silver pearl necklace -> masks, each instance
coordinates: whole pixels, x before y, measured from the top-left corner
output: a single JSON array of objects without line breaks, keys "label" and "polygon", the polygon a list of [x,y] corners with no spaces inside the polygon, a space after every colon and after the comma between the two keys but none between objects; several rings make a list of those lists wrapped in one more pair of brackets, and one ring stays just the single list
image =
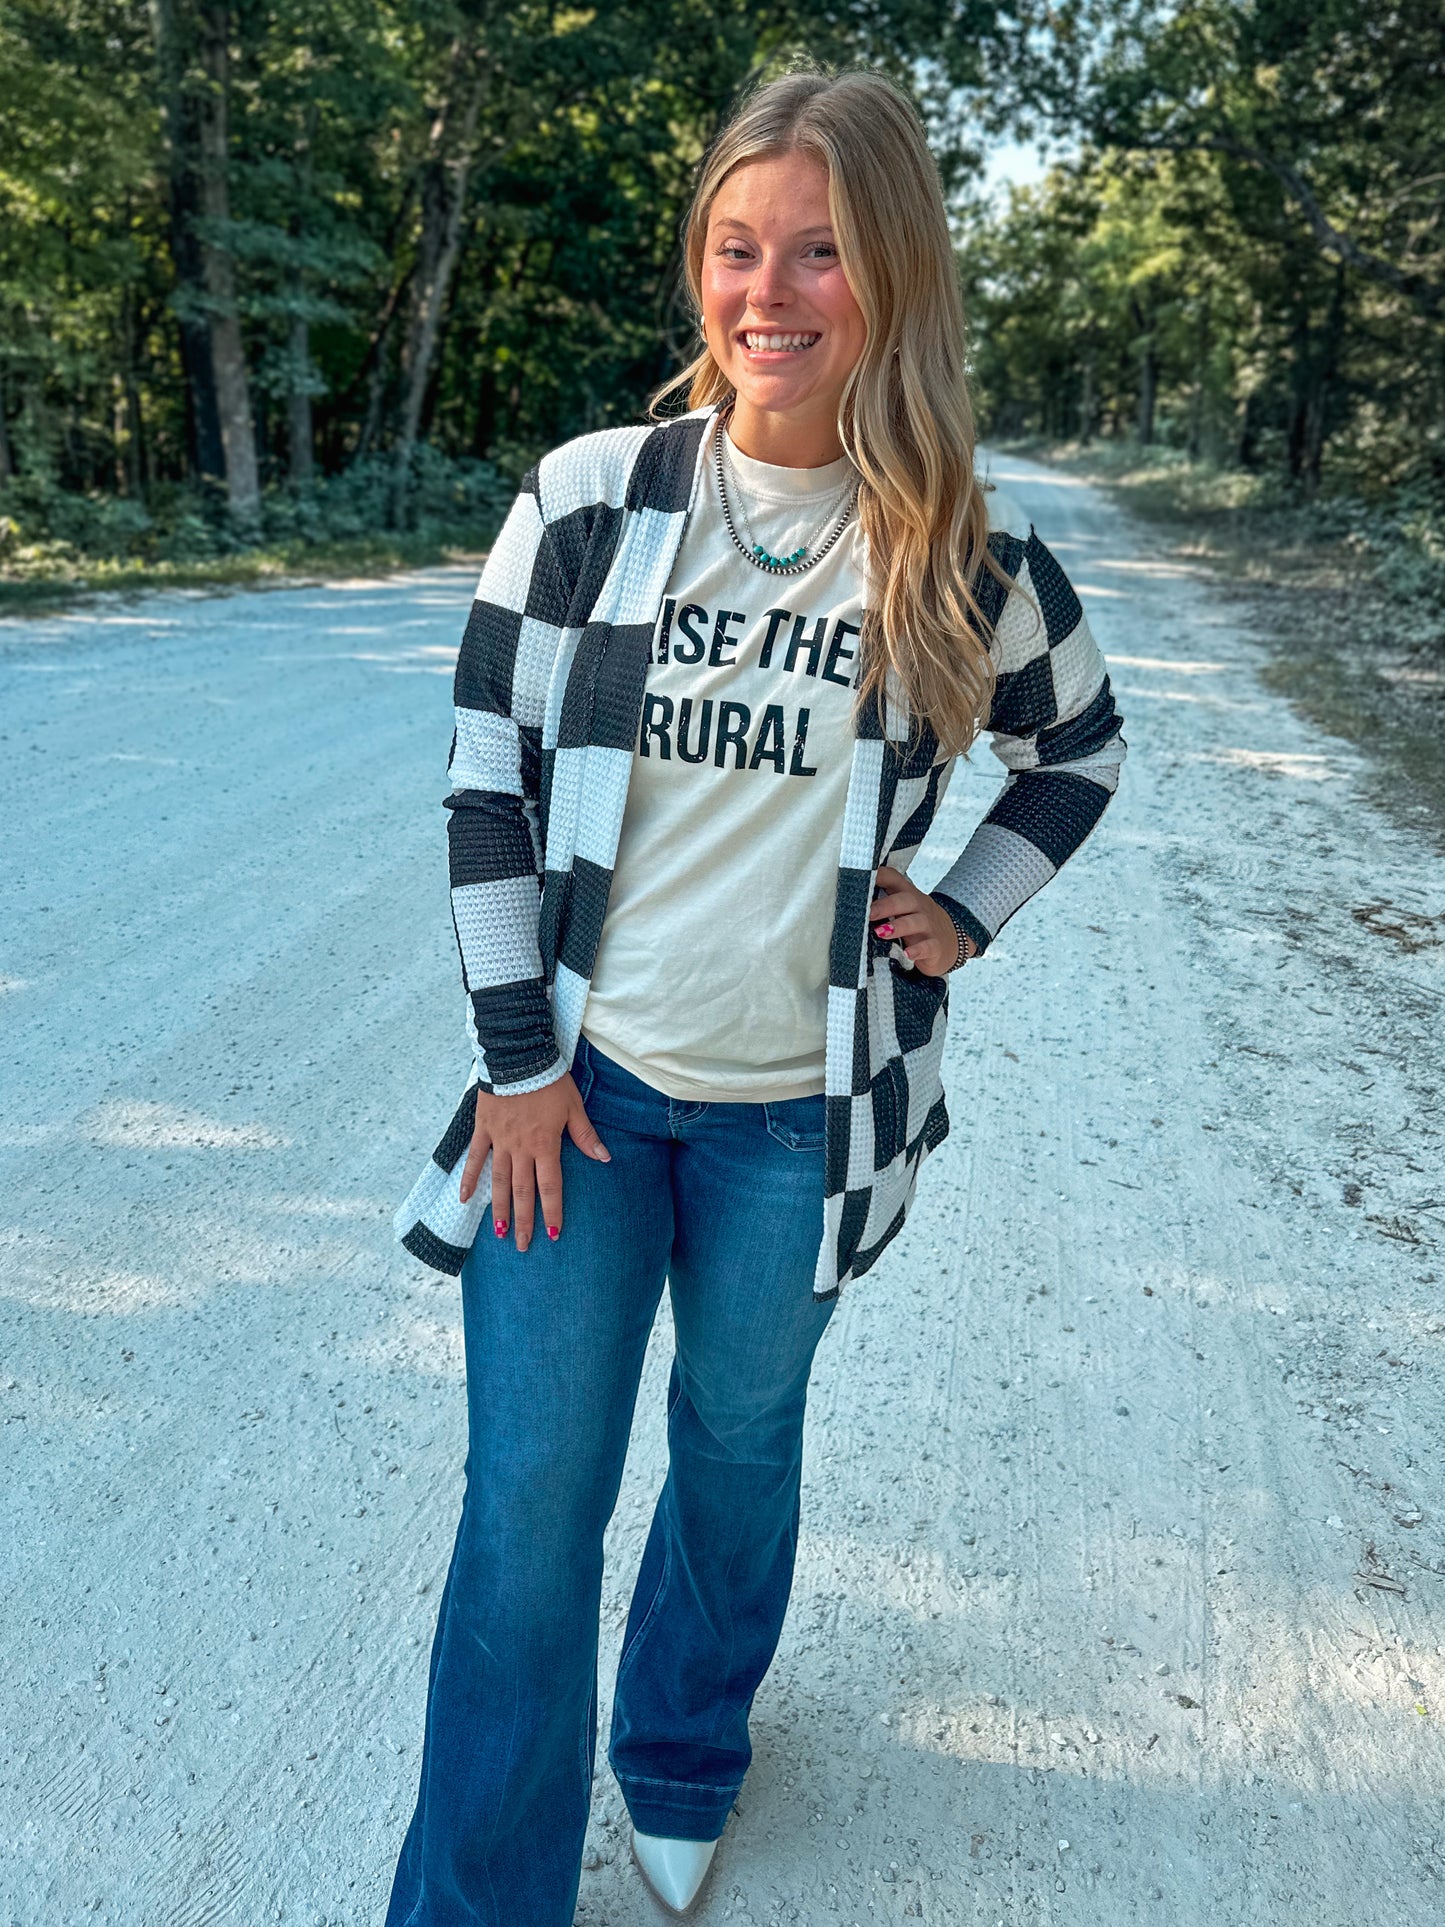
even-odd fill
[{"label": "silver pearl necklace", "polygon": [[724,446],[725,426],[732,410],[719,411],[714,434],[714,464],[723,518],[734,545],[747,560],[765,573],[777,576],[799,575],[814,567],[840,539],[852,514],[857,495],[857,477],[848,486],[848,497],[839,516],[826,537],[811,554],[805,546],[786,557],[775,557],[760,544],[752,540],[739,504],[738,517],[743,520],[747,540],[739,532],[728,497],[724,471]]}]

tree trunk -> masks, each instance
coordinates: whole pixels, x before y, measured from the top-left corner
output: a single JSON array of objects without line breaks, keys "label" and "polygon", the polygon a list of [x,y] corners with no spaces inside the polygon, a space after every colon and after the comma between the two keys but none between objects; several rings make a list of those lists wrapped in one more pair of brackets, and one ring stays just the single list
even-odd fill
[{"label": "tree trunk", "polygon": [[387,379],[385,358],[379,355],[373,366],[368,393],[367,404],[358,441],[355,459],[362,460],[379,448],[385,407]]},{"label": "tree trunk", "polygon": [[[456,277],[454,273],[438,326],[431,374],[424,397],[418,427],[419,438],[426,441],[432,438],[437,409],[441,398],[441,379],[445,364],[447,346],[456,313]],[[478,216],[473,216],[465,225],[458,248],[458,260],[472,253],[479,222]],[[459,433],[454,439],[459,445],[463,438]],[[457,412],[460,421],[463,412],[460,406]]]},{"label": "tree trunk", "polygon": [[1338,379],[1340,354],[1345,332],[1345,266],[1341,262],[1336,268],[1329,305],[1315,362],[1304,423],[1301,477],[1306,493],[1312,496],[1317,492],[1321,481],[1323,452],[1330,432],[1333,399]]},{"label": "tree trunk", "polygon": [[139,357],[140,329],[133,290],[127,288],[122,301],[121,338],[122,365],[118,378],[121,394],[121,413],[125,434],[125,469],[129,494],[140,496],[144,494],[149,482],[149,466],[146,449],[137,365]]},{"label": "tree trunk", "polygon": [[1091,342],[1083,352],[1081,375],[1082,384],[1078,413],[1078,436],[1082,446],[1088,446],[1095,434],[1097,409],[1096,392],[1096,350]]},{"label": "tree trunk", "polygon": [[1247,471],[1251,471],[1256,467],[1257,453],[1258,424],[1257,398],[1254,391],[1250,391],[1245,397],[1241,408],[1235,454],[1236,466]]},{"label": "tree trunk", "polygon": [[111,451],[112,485],[116,494],[122,498],[134,494],[127,459],[127,442],[123,386],[118,372],[113,372],[111,380]]},{"label": "tree trunk", "polygon": [[489,455],[495,436],[496,428],[498,393],[496,373],[492,366],[482,368],[479,379],[472,442],[472,454],[480,459]]},{"label": "tree trunk", "polygon": [[1313,336],[1306,293],[1296,286],[1294,318],[1290,333],[1290,403],[1286,427],[1286,463],[1289,480],[1296,485],[1302,482],[1305,463],[1306,425],[1310,404],[1310,389],[1313,377]]},{"label": "tree trunk", "polygon": [[[411,325],[402,358],[402,409],[394,453],[390,511],[393,526],[400,526],[405,518],[411,466],[422,412],[438,343],[440,326],[460,250],[467,193],[473,161],[475,132],[485,85],[485,71],[474,48],[459,43],[454,50],[451,83],[432,130],[431,151],[423,173],[421,189],[422,222]],[[457,92],[463,96],[458,111]]]},{"label": "tree trunk", "polygon": [[1190,392],[1186,453],[1191,461],[1198,461],[1204,452],[1206,407],[1209,358],[1209,336],[1207,311],[1200,311],[1195,335],[1194,378]]},{"label": "tree trunk", "polygon": [[225,457],[217,405],[209,326],[205,314],[205,280],[200,243],[193,224],[200,207],[195,104],[184,85],[185,65],[174,0],[150,0],[160,79],[168,168],[168,242],[177,285],[177,318],[183,374],[188,462],[192,475],[204,485],[219,486],[225,474]]},{"label": "tree trunk", "polygon": [[1155,416],[1159,371],[1156,338],[1152,320],[1145,312],[1137,298],[1131,298],[1130,306],[1138,340],[1139,374],[1137,417],[1137,439],[1142,446],[1152,445],[1155,438]]},{"label": "tree trunk", "polygon": [[[370,454],[380,440],[386,383],[385,363],[396,315],[411,286],[413,267],[408,267],[390,285],[364,356],[346,388],[330,397],[332,411],[337,419],[348,419],[354,411],[353,405],[364,384],[368,394],[359,437],[350,457],[356,461]],[[397,212],[383,244],[383,252],[387,260],[394,263],[409,216],[416,189],[415,173],[408,181]]]},{"label": "tree trunk", "polygon": [[[310,389],[309,325],[303,313],[292,311],[289,329],[289,357],[291,380],[287,401],[288,445],[288,470],[291,481],[304,485],[309,484],[314,478],[314,444],[311,395]],[[301,289],[298,277],[294,284],[293,299],[300,301]]]},{"label": "tree trunk", "polygon": [[62,438],[60,477],[62,487],[84,490],[93,485],[93,478],[89,472],[86,444],[81,432],[76,400],[72,397],[66,405]]},{"label": "tree trunk", "polygon": [[[355,456],[360,461],[380,446],[388,378],[387,362],[391,337],[402,299],[411,286],[412,270],[408,271],[393,287],[374,333],[362,366],[362,373],[368,372],[368,398]],[[358,383],[354,380],[343,401],[355,392]]]},{"label": "tree trunk", "polygon": [[234,263],[224,233],[229,220],[228,81],[229,6],[204,5],[200,10],[202,63],[209,84],[200,108],[201,208],[209,232],[203,237],[201,250],[210,314],[210,337],[217,407],[225,456],[228,507],[235,523],[249,530],[259,522],[260,498],[255,433],[241,327],[236,305]]},{"label": "tree trunk", "polygon": [[1155,439],[1155,414],[1158,380],[1158,360],[1151,340],[1145,347],[1141,360],[1137,428],[1139,441],[1143,446],[1152,445]]},{"label": "tree trunk", "polygon": [[[311,388],[312,374],[309,347],[309,323],[306,313],[306,282],[299,264],[287,273],[287,291],[289,307],[288,356],[290,379],[287,398],[288,473],[292,482],[307,486],[314,478],[314,431]],[[312,183],[312,155],[318,112],[313,102],[305,114],[295,145],[295,181],[296,205],[291,224],[291,234],[298,247],[304,242]]]},{"label": "tree trunk", "polygon": [[0,383],[0,487],[15,479],[16,472],[6,416],[4,385]]}]

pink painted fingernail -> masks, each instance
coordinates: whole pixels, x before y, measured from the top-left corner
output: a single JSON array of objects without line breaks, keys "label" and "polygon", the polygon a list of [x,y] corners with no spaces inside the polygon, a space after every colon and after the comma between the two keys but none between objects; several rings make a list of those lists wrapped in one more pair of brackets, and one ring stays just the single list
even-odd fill
[{"label": "pink painted fingernail", "polygon": [[550,1225],[547,1227],[549,1239],[555,1240],[560,1237],[560,1229],[556,1226]]},{"label": "pink painted fingernail", "polygon": [[504,1237],[508,1228],[508,1221],[499,1218],[494,1221],[494,1227],[497,1237]]},{"label": "pink painted fingernail", "polygon": [[891,921],[886,921],[876,926],[876,932],[879,936],[884,938],[891,937],[894,933],[894,926]]}]

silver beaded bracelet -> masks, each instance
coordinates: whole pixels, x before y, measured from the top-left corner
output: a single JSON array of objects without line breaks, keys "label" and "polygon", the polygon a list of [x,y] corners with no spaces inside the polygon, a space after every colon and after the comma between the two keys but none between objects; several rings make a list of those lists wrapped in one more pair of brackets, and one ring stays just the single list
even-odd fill
[{"label": "silver beaded bracelet", "polygon": [[971,937],[961,917],[947,901],[934,896],[933,900],[945,911],[956,932],[958,945],[958,954],[956,962],[946,974],[951,974],[971,959],[967,944]]}]

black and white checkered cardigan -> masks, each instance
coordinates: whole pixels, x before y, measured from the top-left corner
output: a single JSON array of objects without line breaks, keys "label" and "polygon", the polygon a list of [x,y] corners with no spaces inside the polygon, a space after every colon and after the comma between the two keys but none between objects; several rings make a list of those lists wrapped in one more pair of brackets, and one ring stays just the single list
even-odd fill
[{"label": "black and white checkered cardigan", "polygon": [[[586,434],[549,453],[527,475],[482,573],[456,665],[449,829],[451,899],[468,1003],[475,1072],[444,1136],[395,1218],[399,1240],[430,1267],[457,1274],[491,1202],[486,1174],[465,1206],[458,1194],[479,1089],[528,1093],[566,1073],[578,1042],[622,825],[653,631],[690,510],[706,478],[710,407],[665,422]],[[813,1293],[823,1300],[869,1270],[906,1220],[921,1162],[950,1129],[939,1073],[947,1017],[948,981],[907,969],[899,946],[876,938],[866,918],[879,864],[907,868],[926,835],[953,768],[927,727],[910,736],[907,704],[895,682],[885,710],[859,719],[847,792],[831,945],[826,1051],[825,1219]],[[1001,792],[936,890],[981,950],[1087,837],[1115,790],[1125,749],[1105,667],[1076,595],[1050,552],[1035,534],[989,537],[1014,591],[981,578],[1000,668],[988,725],[993,748],[1008,770]]]}]

